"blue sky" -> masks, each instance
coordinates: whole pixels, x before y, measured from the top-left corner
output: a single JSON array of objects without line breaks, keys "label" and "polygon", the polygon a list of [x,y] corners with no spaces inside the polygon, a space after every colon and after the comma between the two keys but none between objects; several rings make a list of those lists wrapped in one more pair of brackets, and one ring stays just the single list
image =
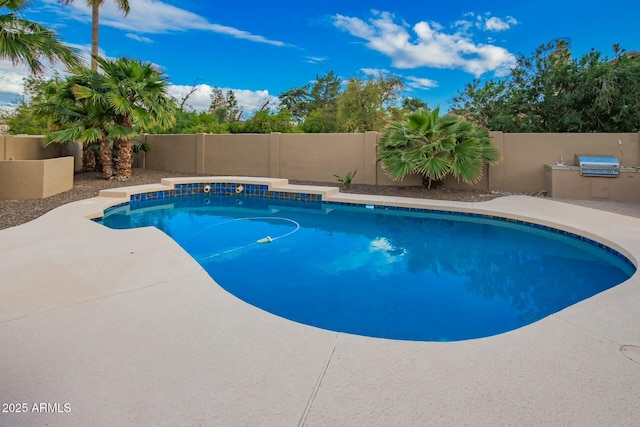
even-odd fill
[{"label": "blue sky", "polygon": [[[279,94],[293,87],[302,86],[331,70],[343,79],[367,76],[381,72],[403,77],[407,88],[405,95],[422,99],[432,107],[449,108],[452,97],[474,78],[487,79],[506,74],[519,54],[529,55],[540,44],[562,38],[569,39],[574,56],[580,56],[593,48],[611,57],[613,43],[620,43],[627,51],[640,50],[637,22],[640,11],[640,2],[615,3],[591,0],[573,1],[475,1],[437,2],[397,0],[393,2],[376,0],[303,2],[287,0],[226,2],[175,0],[130,0],[131,13],[124,18],[112,0],[106,0],[101,10],[100,45],[102,55],[114,58],[124,56],[152,62],[165,72],[171,84],[170,93],[178,99],[196,84],[199,89],[188,99],[192,109],[207,109],[212,86],[233,89],[247,116],[268,99],[275,106]],[[24,16],[56,30],[65,42],[85,52],[90,50],[90,11],[85,0],[77,0],[66,8],[54,0],[34,0]],[[6,105],[22,91],[22,79],[27,70],[0,60],[0,105]]]}]

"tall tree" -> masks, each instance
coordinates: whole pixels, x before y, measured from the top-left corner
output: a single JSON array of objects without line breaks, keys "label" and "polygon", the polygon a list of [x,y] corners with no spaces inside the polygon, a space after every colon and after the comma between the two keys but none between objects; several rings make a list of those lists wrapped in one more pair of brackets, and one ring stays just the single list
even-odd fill
[{"label": "tall tree", "polygon": [[640,57],[626,54],[618,45],[614,46],[615,60],[610,60],[593,50],[578,59],[572,58],[568,43],[562,40],[538,46],[531,56],[521,56],[509,76],[502,80],[491,80],[483,84],[476,80],[454,98],[454,112],[473,121],[477,124],[505,132],[635,132],[640,130],[640,88]]},{"label": "tall tree", "polygon": [[308,103],[308,113],[302,126],[303,132],[336,132],[338,127],[337,124],[337,102],[340,92],[342,81],[332,70],[323,75],[317,75],[315,83],[313,84],[309,93],[310,100]]},{"label": "tall tree", "polygon": [[44,69],[43,59],[52,63],[61,62],[71,69],[79,68],[80,64],[76,51],[64,45],[58,38],[57,34],[41,25],[23,18],[20,15],[28,3],[28,0],[0,0],[0,8],[3,12],[0,16],[0,58],[11,60],[14,65],[25,64],[32,74],[42,73]]},{"label": "tall tree", "polygon": [[226,105],[228,112],[228,121],[240,121],[242,117],[243,113],[242,108],[239,108],[235,94],[234,90],[228,89],[226,96]]},{"label": "tall tree", "polygon": [[234,91],[230,89],[225,94],[221,88],[217,86],[214,86],[210,95],[211,102],[209,108],[209,112],[216,117],[219,123],[227,123],[233,121],[240,121],[242,114],[242,110],[238,108],[238,106]]},{"label": "tall tree", "polygon": [[340,92],[342,81],[333,71],[330,71],[321,76],[317,74],[316,80],[311,89],[309,94],[311,98],[310,105],[310,110],[321,109],[327,111],[336,110],[336,102]]},{"label": "tall tree", "polygon": [[394,106],[400,99],[400,92],[404,87],[402,80],[396,77],[387,77],[380,75],[376,78],[371,78],[366,81],[356,78],[349,79],[346,88],[340,95],[337,102],[337,119],[339,131],[350,132],[382,131],[391,119],[391,112],[389,108]]},{"label": "tall tree", "polygon": [[297,129],[309,133],[350,132],[376,130],[381,131],[388,123],[401,120],[409,113],[428,108],[426,103],[416,98],[407,98],[403,103],[401,94],[404,88],[404,82],[396,76],[379,75],[365,80],[357,77],[351,78],[344,82],[331,71],[323,75],[317,75],[314,83],[292,88],[279,94],[280,108],[288,110]]},{"label": "tall tree", "polygon": [[[92,31],[91,35],[92,39],[92,51],[91,70],[97,71],[98,63],[96,59],[99,54],[99,13],[100,7],[104,4],[105,0],[87,0],[87,4],[91,7],[92,13]],[[118,8],[122,11],[126,17],[130,11],[129,0],[114,0]],[[58,0],[66,6],[75,0]]]},{"label": "tall tree", "polygon": [[186,134],[209,133],[226,133],[228,125],[219,123],[218,119],[210,113],[205,111],[201,112],[189,111],[185,111],[178,108],[176,115],[176,121],[173,126],[166,128],[153,128],[148,132],[155,134]]},{"label": "tall tree", "polygon": [[285,108],[290,111],[293,120],[297,122],[302,121],[309,111],[309,104],[310,98],[309,89],[309,85],[304,85],[306,86],[292,88],[280,94],[279,97],[281,107]]},{"label": "tall tree", "polygon": [[402,109],[408,113],[414,113],[423,110],[429,110],[428,104],[419,98],[408,97],[403,99],[402,104]]},{"label": "tall tree", "polygon": [[497,120],[498,116],[508,110],[503,106],[506,87],[506,82],[490,80],[483,85],[480,80],[474,79],[471,83],[467,83],[464,88],[454,99],[454,112],[480,126],[489,128],[493,128],[493,121]]},{"label": "tall tree", "polygon": [[275,113],[273,113],[267,109],[263,109],[256,112],[251,118],[247,120],[239,127],[239,123],[234,126],[230,126],[229,131],[231,133],[263,133],[278,132],[285,133],[290,132],[293,128],[291,121],[291,113],[286,109],[280,109]]}]

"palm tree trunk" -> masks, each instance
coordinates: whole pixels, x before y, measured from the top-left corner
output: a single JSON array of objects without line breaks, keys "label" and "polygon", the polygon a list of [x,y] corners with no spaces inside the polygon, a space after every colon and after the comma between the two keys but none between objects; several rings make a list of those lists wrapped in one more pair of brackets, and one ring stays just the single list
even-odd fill
[{"label": "palm tree trunk", "polygon": [[114,141],[115,172],[115,179],[119,181],[125,181],[131,177],[132,169],[132,141],[129,139],[125,140],[118,140]]},{"label": "palm tree trunk", "polygon": [[96,162],[95,151],[90,149],[91,143],[84,143],[82,148],[83,170],[86,172],[91,172],[95,170],[96,166]]},{"label": "palm tree trunk", "polygon": [[422,175],[422,185],[428,189],[436,189],[440,188],[443,184],[443,180],[436,180],[426,175]]},{"label": "palm tree trunk", "polygon": [[92,48],[91,71],[98,71],[98,64],[95,58],[99,53],[99,9],[104,0],[91,0],[92,10]]},{"label": "palm tree trunk", "polygon": [[111,147],[107,138],[104,135],[100,141],[100,151],[99,155],[102,166],[103,178],[109,180],[113,178],[113,168]]},{"label": "palm tree trunk", "polygon": [[[132,142],[131,137],[127,139],[118,139],[114,140],[114,155],[115,175],[115,179],[119,181],[125,181],[131,177],[132,167]],[[126,116],[118,115],[115,120],[117,124],[127,128],[132,128],[132,122],[130,118]]]}]

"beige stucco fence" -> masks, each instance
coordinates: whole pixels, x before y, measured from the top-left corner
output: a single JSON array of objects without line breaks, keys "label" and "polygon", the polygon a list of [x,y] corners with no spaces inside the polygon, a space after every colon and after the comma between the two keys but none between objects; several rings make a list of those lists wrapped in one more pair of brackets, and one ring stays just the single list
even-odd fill
[{"label": "beige stucco fence", "polygon": [[[381,135],[375,132],[341,134],[207,134],[185,135],[144,135],[140,137],[152,145],[151,151],[137,158],[137,165],[144,168],[197,174],[272,177],[336,183],[335,175],[344,176],[347,172],[358,170],[354,183],[376,185],[398,184],[388,178],[376,160],[376,144]],[[485,190],[514,193],[552,192],[554,197],[603,199],[640,202],[640,133],[596,134],[509,134],[491,131],[492,142],[503,152],[503,161],[498,165],[486,168],[483,180],[473,187]],[[21,160],[44,160],[64,155],[59,145],[41,148],[42,137],[0,136],[0,172],[3,162]],[[545,167],[561,160],[571,165],[576,154],[612,155],[618,158],[624,168],[619,178],[581,177],[578,168]],[[421,185],[421,177],[411,175],[399,185]],[[459,183],[450,177],[444,185],[453,188],[470,188],[465,184]],[[0,198],[2,198],[1,188],[7,185],[7,175],[0,175]],[[25,178],[11,179],[12,187],[17,182],[28,182]],[[26,168],[21,168],[24,176],[31,174]],[[78,171],[79,159],[76,155],[75,171]]]},{"label": "beige stucco fence", "polygon": [[[398,184],[388,178],[376,160],[376,144],[381,135],[375,132],[343,134],[252,134],[144,135],[153,149],[140,160],[140,166],[152,169],[216,175],[244,175],[328,182],[336,182],[334,175],[342,176],[349,171],[358,171],[353,183],[376,185]],[[573,197],[577,187],[584,187],[579,194],[581,198],[607,198],[614,195],[616,200],[640,201],[640,175],[636,166],[640,165],[640,133],[595,134],[507,134],[500,132],[491,132],[492,141],[504,155],[500,165],[488,167],[481,182],[473,187],[492,191],[516,193],[535,193],[551,191],[551,183],[556,183],[554,197]],[[625,168],[620,178],[580,177],[577,168],[545,170],[545,165],[554,165],[561,160],[572,165],[575,154],[594,154],[616,156]],[[405,178],[401,185],[421,185],[421,179],[416,176]],[[469,188],[449,178],[445,185],[454,188]],[[556,184],[558,180],[575,182],[564,186]],[[562,177],[553,179],[548,175],[562,173]]]}]

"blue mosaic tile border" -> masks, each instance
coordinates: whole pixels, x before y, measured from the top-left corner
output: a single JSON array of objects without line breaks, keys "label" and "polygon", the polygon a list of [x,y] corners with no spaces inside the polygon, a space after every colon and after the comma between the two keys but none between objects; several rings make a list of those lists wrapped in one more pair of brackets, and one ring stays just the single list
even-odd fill
[{"label": "blue mosaic tile border", "polygon": [[[138,202],[176,197],[180,197],[198,195],[240,195],[246,197],[256,197],[281,200],[289,200],[305,202],[322,202],[322,196],[317,194],[299,193],[276,191],[272,191],[268,189],[268,185],[260,184],[213,183],[194,183],[192,184],[176,184],[174,190],[168,190],[135,194],[130,197],[130,202]],[[243,186],[242,191],[238,191],[239,186]],[[209,191],[204,190],[209,185]]]},{"label": "blue mosaic tile border", "polygon": [[325,201],[324,204],[329,205],[352,206],[380,210],[413,212],[435,214],[444,214],[456,216],[462,216],[500,221],[526,226],[566,236],[594,246],[604,250],[622,260],[627,264],[635,269],[637,268],[627,257],[618,251],[602,243],[574,233],[559,229],[531,222],[492,215],[454,211],[441,210],[422,208],[412,208],[393,206],[369,204],[363,204],[340,202]]}]

